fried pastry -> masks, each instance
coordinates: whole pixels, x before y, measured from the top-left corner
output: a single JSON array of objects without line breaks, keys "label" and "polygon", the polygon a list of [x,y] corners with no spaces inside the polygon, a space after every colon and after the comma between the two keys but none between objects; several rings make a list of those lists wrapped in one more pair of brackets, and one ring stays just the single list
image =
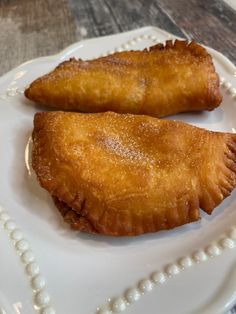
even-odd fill
[{"label": "fried pastry", "polygon": [[220,104],[222,99],[219,88],[219,78],[215,71],[211,57],[205,49],[195,42],[177,41],[167,41],[165,45],[159,44],[142,51],[130,51],[115,53],[109,56],[87,61],[71,59],[62,63],[50,73],[34,81],[25,92],[25,96],[37,103],[61,110],[88,112],[99,112],[112,111],[121,113],[145,114],[157,117],[161,117],[182,112],[212,110]]},{"label": "fried pastry", "polygon": [[36,113],[34,120],[32,160],[32,165],[40,183],[53,197],[58,208],[66,221],[70,224],[73,229],[96,233],[116,236],[135,235],[171,228],[198,220],[200,207],[209,214],[231,193],[236,184],[236,134],[212,132],[175,121],[160,120],[149,116],[111,113],[113,112],[91,114],[56,112]]}]

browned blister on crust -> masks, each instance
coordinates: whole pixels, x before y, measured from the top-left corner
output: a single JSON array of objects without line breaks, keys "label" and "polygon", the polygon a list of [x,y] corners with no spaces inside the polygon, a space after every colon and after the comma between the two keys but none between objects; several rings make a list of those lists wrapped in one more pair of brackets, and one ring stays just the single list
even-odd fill
[{"label": "browned blister on crust", "polygon": [[117,236],[134,235],[172,228],[200,219],[199,208],[209,213],[229,195],[236,185],[236,135],[227,133],[212,132],[175,121],[159,120],[148,116],[110,113],[85,114],[77,113],[52,112],[48,113],[36,113],[34,121],[32,161],[33,167],[40,183],[53,197],[57,206],[65,220],[74,229],[90,232]]},{"label": "browned blister on crust", "polygon": [[143,51],[132,51],[115,53],[109,56],[87,61],[71,59],[62,63],[52,72],[35,80],[25,92],[26,97],[38,103],[62,110],[89,112],[97,112],[112,111],[120,113],[146,114],[152,116],[161,117],[182,112],[212,110],[220,105],[222,99],[219,88],[219,79],[212,62],[212,58],[205,49],[196,43],[176,40],[175,42],[167,41],[165,45],[159,44]]}]

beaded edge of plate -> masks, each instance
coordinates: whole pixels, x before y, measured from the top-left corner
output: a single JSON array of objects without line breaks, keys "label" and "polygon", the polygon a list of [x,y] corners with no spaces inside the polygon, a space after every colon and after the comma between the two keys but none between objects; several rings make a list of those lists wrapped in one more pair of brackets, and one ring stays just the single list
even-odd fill
[{"label": "beaded edge of plate", "polygon": [[222,236],[215,242],[213,242],[202,249],[197,250],[193,252],[187,256],[181,257],[174,262],[170,264],[165,265],[162,270],[155,271],[146,278],[139,281],[134,287],[130,288],[124,292],[124,294],[116,298],[108,299],[106,303],[102,306],[97,308],[96,314],[112,314],[119,313],[124,311],[132,304],[138,301],[144,295],[152,291],[156,287],[163,285],[166,281],[176,276],[182,272],[196,265],[204,262],[215,257],[222,255],[224,251],[234,248],[236,245],[236,227],[231,227],[227,233]]},{"label": "beaded edge of plate", "polygon": [[13,86],[7,88],[7,89],[4,93],[0,93],[0,100],[5,100],[9,98],[13,97],[17,95],[21,95],[24,94],[24,90],[20,89],[15,85],[16,83],[17,82],[13,80],[12,83]]},{"label": "beaded edge of plate", "polygon": [[54,314],[56,313],[54,309],[50,304],[50,297],[46,289],[46,282],[45,278],[41,275],[40,271],[40,267],[36,261],[34,254],[28,242],[25,238],[21,230],[17,227],[16,223],[12,220],[8,213],[0,205],[0,224],[3,230],[7,233],[9,240],[13,245],[18,255],[26,273],[32,289],[33,299],[34,300],[33,305],[36,311],[41,314]]}]

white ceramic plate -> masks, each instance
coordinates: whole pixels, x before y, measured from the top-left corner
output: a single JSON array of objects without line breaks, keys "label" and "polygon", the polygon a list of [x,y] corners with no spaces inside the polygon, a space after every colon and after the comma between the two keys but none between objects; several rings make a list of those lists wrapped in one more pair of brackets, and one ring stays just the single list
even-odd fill
[{"label": "white ceramic plate", "polygon": [[[32,130],[32,121],[35,112],[41,110],[25,99],[21,92],[31,81],[54,68],[60,62],[73,56],[85,59],[93,58],[104,54],[127,49],[140,49],[174,37],[158,28],[148,27],[121,34],[88,40],[74,44],[55,56],[40,58],[23,64],[2,77],[0,81],[0,175],[0,202],[1,206],[0,221],[1,225],[0,234],[0,313],[12,313],[75,314],[113,313],[124,311],[128,314],[157,314],[222,313],[229,309],[236,300],[236,250],[232,249],[236,244],[236,193],[232,193],[214,212],[210,217],[202,212],[203,220],[172,230],[131,238],[116,238],[83,234],[69,230],[55,208],[48,193],[40,188],[33,175],[29,175],[25,162],[25,149]],[[216,111],[191,114],[181,114],[173,118],[212,130],[236,132],[236,89],[236,71],[232,63],[216,51],[209,49],[222,82],[223,103]]]}]

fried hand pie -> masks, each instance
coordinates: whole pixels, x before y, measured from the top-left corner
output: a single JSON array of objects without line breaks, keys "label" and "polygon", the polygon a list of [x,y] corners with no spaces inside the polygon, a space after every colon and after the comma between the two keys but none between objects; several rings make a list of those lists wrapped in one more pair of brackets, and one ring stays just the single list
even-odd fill
[{"label": "fried hand pie", "polygon": [[173,228],[200,219],[199,207],[209,214],[231,193],[236,184],[236,135],[228,133],[211,132],[181,122],[161,120],[147,116],[126,114],[107,113],[87,114],[58,112],[36,113],[34,120],[32,164],[41,186],[51,194],[65,221],[69,223],[73,229],[94,233],[118,236],[135,235]]},{"label": "fried hand pie", "polygon": [[157,117],[161,117],[182,112],[212,110],[220,105],[222,99],[219,88],[219,79],[210,56],[206,49],[195,42],[177,41],[168,41],[164,44],[158,44],[142,51],[129,51],[115,53],[109,56],[87,61],[71,59],[60,64],[56,69],[34,81],[25,92],[25,96],[37,103],[61,110],[65,110],[85,112],[99,112],[112,111],[120,113],[145,114]]}]

